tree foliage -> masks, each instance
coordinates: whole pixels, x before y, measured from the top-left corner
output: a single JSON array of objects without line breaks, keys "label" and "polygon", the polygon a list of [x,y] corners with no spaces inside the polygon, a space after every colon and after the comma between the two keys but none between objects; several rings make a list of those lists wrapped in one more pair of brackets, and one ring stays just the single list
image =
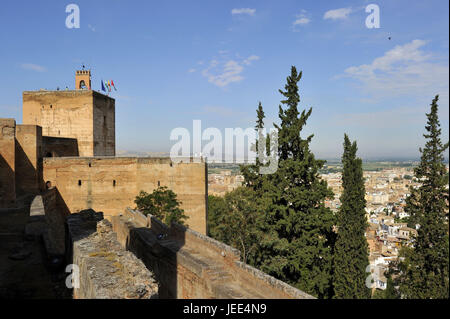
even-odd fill
[{"label": "tree foliage", "polygon": [[145,215],[151,214],[169,226],[173,223],[183,224],[188,218],[180,207],[181,202],[177,201],[177,195],[165,186],[160,186],[150,194],[143,191],[141,191],[134,201],[137,209]]},{"label": "tree foliage", "polygon": [[227,193],[224,198],[209,196],[209,213],[212,213],[209,232],[212,237],[227,244],[228,244],[241,251],[242,262],[254,264],[254,256],[259,247],[261,215],[254,191],[250,188],[240,187],[231,192]]},{"label": "tree foliage", "polygon": [[447,189],[446,170],[443,160],[444,153],[449,146],[448,142],[443,144],[440,137],[441,133],[440,124],[438,118],[438,95],[432,101],[430,113],[426,113],[427,121],[425,138],[426,142],[424,149],[420,148],[421,156],[421,162],[414,172],[417,179],[421,180],[421,185],[418,189],[411,188],[405,209],[410,215],[410,221],[419,226],[418,233],[412,248],[404,248],[401,252],[402,261],[398,264],[399,273],[397,279],[400,289],[401,297],[406,298],[449,298],[449,228],[448,224],[449,194]]},{"label": "tree foliage", "polygon": [[[296,68],[292,67],[284,91],[278,90],[283,96],[279,110],[280,125],[274,125],[278,131],[278,167],[276,173],[264,175],[251,175],[252,180],[244,174],[247,186],[251,187],[257,195],[262,214],[260,247],[255,256],[255,264],[263,271],[318,297],[330,297],[332,293],[331,281],[332,252],[335,235],[332,229],[334,222],[334,217],[331,211],[324,206],[324,199],[333,197],[332,191],[328,188],[327,183],[319,178],[318,171],[323,167],[324,161],[316,160],[309,148],[313,135],[303,139],[300,134],[313,110],[298,112],[298,105],[300,101],[298,84],[303,74],[297,72]],[[262,123],[263,113],[258,109],[258,124]]]},{"label": "tree foliage", "polygon": [[370,290],[366,287],[365,282],[367,275],[366,268],[369,264],[368,255],[368,244],[365,236],[365,232],[368,226],[366,216],[365,208],[366,204],[365,198],[365,190],[362,166],[362,160],[356,157],[357,147],[356,141],[351,143],[347,135],[345,133],[344,142],[344,152],[342,158],[343,167],[342,180],[343,192],[340,199],[342,205],[338,211],[337,220],[337,226],[338,232],[335,246],[334,259],[334,278],[333,282],[334,288],[335,298],[346,299],[365,299],[370,297]]}]

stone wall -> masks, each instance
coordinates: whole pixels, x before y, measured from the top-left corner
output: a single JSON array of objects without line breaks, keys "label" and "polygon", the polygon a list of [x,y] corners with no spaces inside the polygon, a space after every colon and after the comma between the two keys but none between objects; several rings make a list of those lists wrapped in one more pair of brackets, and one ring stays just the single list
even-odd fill
[{"label": "stone wall", "polygon": [[77,266],[79,270],[79,287],[75,286],[73,297],[77,299],[149,299],[158,298],[158,285],[151,271],[147,269],[143,263],[130,252],[124,250],[117,241],[116,236],[112,231],[112,227],[109,221],[103,220],[101,214],[93,211],[84,211],[67,217],[67,239],[71,249],[67,249],[70,263]]},{"label": "stone wall", "polygon": [[65,254],[65,240],[66,236],[65,231],[65,219],[70,215],[65,209],[61,208],[61,199],[57,189],[53,187],[34,197],[30,206],[30,218],[26,226],[25,231],[26,235],[42,236],[43,238],[47,253],[49,257],[57,256],[61,256]]},{"label": "stone wall", "polygon": [[32,194],[38,194],[42,186],[42,130],[40,126],[32,125],[17,125],[16,128],[16,191],[17,195]]},{"label": "stone wall", "polygon": [[[78,152],[80,156],[100,156],[115,155],[112,151],[115,147],[115,124],[114,120],[115,104],[115,100],[107,96],[91,90],[59,91],[27,91],[23,92],[23,124],[38,125],[42,127],[42,132],[43,136],[74,138],[78,140]],[[99,132],[97,127],[104,119],[106,115],[106,123]],[[103,147],[105,140],[108,147]]]},{"label": "stone wall", "polygon": [[240,252],[233,248],[197,232],[179,225],[173,225],[170,229],[152,216],[145,217],[137,211],[127,209],[122,215],[112,217],[113,229],[121,245],[134,253],[149,269],[153,271],[160,286],[159,294],[161,298],[195,298],[206,299],[211,298],[230,299],[288,299],[292,298],[309,299],[313,297],[240,261]]},{"label": "stone wall", "polygon": [[15,188],[15,132],[16,124],[14,119],[4,119],[0,118],[0,208],[14,207],[16,195]]},{"label": "stone wall", "polygon": [[94,115],[94,129],[93,133],[94,139],[94,156],[115,156],[115,100],[107,96],[94,92],[93,99],[94,97],[94,105],[93,109]]},{"label": "stone wall", "polygon": [[189,163],[190,159],[182,163],[172,163],[170,158],[112,158],[108,157],[80,158],[44,158],[44,182],[50,181],[57,188],[69,211],[73,213],[84,209],[91,208],[97,211],[103,211],[106,217],[119,214],[128,207],[135,207],[134,200],[141,190],[150,193],[159,186],[166,186],[176,193],[178,199],[182,202],[181,206],[189,217],[187,224],[193,229],[206,235],[207,194],[206,196],[207,174],[205,163]]},{"label": "stone wall", "polygon": [[72,138],[63,138],[43,136],[42,147],[42,157],[65,157],[78,156],[78,143],[76,139]]}]

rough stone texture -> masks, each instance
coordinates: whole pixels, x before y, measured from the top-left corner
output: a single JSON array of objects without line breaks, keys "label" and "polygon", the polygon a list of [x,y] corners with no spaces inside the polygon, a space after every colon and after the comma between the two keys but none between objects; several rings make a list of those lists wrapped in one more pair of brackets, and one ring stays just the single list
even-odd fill
[{"label": "rough stone texture", "polygon": [[16,125],[16,132],[16,190],[17,196],[25,194],[38,194],[42,186],[42,131],[41,127],[34,125]]},{"label": "rough stone texture", "polygon": [[115,156],[115,100],[107,96],[91,90],[72,90],[70,91],[27,91],[23,92],[23,124],[38,125],[42,127],[42,132],[43,136],[74,138],[78,140],[78,154],[81,156]]},{"label": "rough stone texture", "polygon": [[[122,216],[112,216],[113,229],[119,242],[143,261],[147,267],[153,271],[160,285],[160,298],[181,298],[260,299],[269,298],[276,299],[280,298],[284,299],[289,298],[309,299],[313,297],[252,267],[240,262],[240,252],[233,248],[197,232],[179,225],[173,225],[169,228],[152,216],[147,216],[147,222],[143,222],[141,213],[127,209]],[[158,235],[163,235],[161,239],[158,239]]]},{"label": "rough stone texture", "polygon": [[99,94],[93,94],[94,101],[93,106],[93,117],[94,123],[93,122],[94,156],[115,156],[115,100],[105,95]]},{"label": "rough stone texture", "polygon": [[43,136],[42,145],[42,157],[59,157],[78,156],[78,143],[76,139],[72,138],[63,138]]},{"label": "rough stone texture", "polygon": [[15,130],[16,124],[14,119],[6,119],[0,118],[0,208],[14,207],[16,195],[15,186]]},{"label": "rough stone texture", "polygon": [[48,231],[44,233],[44,242],[46,245],[47,253],[52,256],[64,255],[65,251],[65,220],[68,215],[66,211],[62,210],[58,204],[59,198],[59,194],[56,188],[52,188],[42,193],[42,198],[45,211],[45,220],[48,226]]},{"label": "rough stone texture", "polygon": [[78,265],[80,272],[80,287],[74,289],[74,298],[81,299],[120,299],[124,298],[131,299],[149,299],[158,297],[158,286],[152,274],[139,259],[130,252],[124,250],[117,241],[116,236],[112,231],[112,226],[108,220],[101,220],[102,215],[91,210],[87,210],[67,217],[68,237],[72,247],[73,264]]},{"label": "rough stone texture", "polygon": [[47,260],[42,245],[42,241],[33,236],[30,238],[26,238],[23,231],[30,219],[28,201],[20,198],[16,202],[17,208],[9,209],[0,209],[0,300],[9,299],[49,299],[72,298],[72,290],[67,289],[64,281],[68,274],[64,272],[64,268],[53,271],[48,266]]},{"label": "rough stone texture", "polygon": [[56,256],[61,256],[65,254],[65,219],[68,215],[68,213],[58,207],[58,192],[56,188],[51,188],[34,197],[30,206],[30,217],[25,229],[26,236],[43,236],[43,239],[46,250],[49,257]]},{"label": "rough stone texture", "polygon": [[108,157],[80,158],[74,157],[70,158],[44,158],[44,181],[50,181],[59,191],[70,212],[76,212],[88,208],[104,212],[105,216],[113,216],[119,214],[128,207],[135,207],[135,198],[141,190],[150,193],[160,185],[169,187],[177,194],[177,198],[182,202],[181,206],[189,217],[187,221],[189,227],[201,233],[206,234],[207,194],[207,175],[205,163],[190,163],[190,159],[182,163],[172,163],[170,158],[112,158]]}]

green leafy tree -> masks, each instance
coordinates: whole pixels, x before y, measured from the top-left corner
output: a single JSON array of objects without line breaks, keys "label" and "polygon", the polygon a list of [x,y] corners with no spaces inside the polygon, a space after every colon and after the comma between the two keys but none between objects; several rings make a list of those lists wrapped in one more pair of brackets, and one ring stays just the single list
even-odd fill
[{"label": "green leafy tree", "polygon": [[145,215],[151,214],[169,226],[173,223],[176,223],[184,225],[184,221],[189,217],[185,215],[184,210],[179,207],[181,203],[177,199],[176,193],[164,186],[160,186],[150,194],[143,191],[141,191],[134,201],[137,207],[135,207]]},{"label": "green leafy tree", "polygon": [[228,211],[225,199],[222,197],[212,195],[208,195],[208,218],[207,222],[208,226],[208,236],[227,243],[229,242],[229,236],[232,234],[227,233],[223,233],[220,226],[224,219],[224,217],[228,212]]},{"label": "green leafy tree", "polygon": [[395,287],[395,283],[390,274],[386,274],[387,282],[387,286],[384,292],[384,299],[398,299],[400,298],[398,290]]},{"label": "green leafy tree", "polygon": [[430,298],[434,299],[449,298],[449,230],[448,222],[449,194],[446,188],[447,181],[445,180],[446,170],[444,163],[444,153],[449,146],[448,142],[443,144],[440,137],[441,133],[440,124],[438,118],[438,95],[432,101],[430,113],[426,113],[428,121],[425,127],[427,132],[424,136],[426,140],[425,148],[420,148],[421,156],[421,161],[419,165],[414,171],[416,178],[421,180],[421,185],[418,189],[411,188],[405,209],[410,215],[410,220],[419,225],[418,234],[415,240],[413,248],[405,248],[400,252],[404,260],[398,264],[399,275],[397,278],[402,298]]},{"label": "green leafy tree", "polygon": [[213,203],[209,207],[213,217],[211,231],[212,237],[229,245],[241,251],[242,262],[253,264],[254,256],[259,247],[260,231],[260,219],[261,215],[255,193],[251,188],[245,187],[239,187],[231,192],[227,193],[223,199],[217,198],[213,198]]},{"label": "green leafy tree", "polygon": [[368,246],[365,232],[368,226],[365,209],[366,204],[362,165],[362,160],[356,157],[357,147],[356,140],[352,144],[345,133],[344,142],[344,152],[342,158],[343,167],[342,180],[343,192],[340,198],[342,205],[339,210],[337,216],[337,236],[334,255],[334,278],[333,282],[334,288],[335,298],[344,299],[365,299],[370,297],[370,291],[366,286],[365,282],[367,275],[366,268],[369,264],[368,255]]},{"label": "green leafy tree", "polygon": [[387,282],[387,286],[385,290],[377,289],[376,288],[371,297],[373,299],[399,299],[399,295],[397,290],[394,286],[394,282],[390,276],[386,274]]},{"label": "green leafy tree", "polygon": [[313,135],[303,139],[300,134],[313,110],[298,112],[298,105],[300,101],[298,84],[302,75],[293,66],[284,91],[278,91],[286,98],[281,102],[285,108],[280,105],[279,110],[280,126],[275,125],[278,131],[278,170],[272,174],[264,175],[261,185],[260,200],[263,204],[264,220],[261,224],[263,236],[260,243],[261,247],[256,258],[256,265],[265,272],[320,298],[330,298],[332,293],[331,280],[333,247],[335,235],[333,231],[334,216],[330,209],[325,207],[324,200],[333,197],[333,193],[324,180],[320,179],[318,172],[323,166],[326,161],[316,160],[309,148]]}]

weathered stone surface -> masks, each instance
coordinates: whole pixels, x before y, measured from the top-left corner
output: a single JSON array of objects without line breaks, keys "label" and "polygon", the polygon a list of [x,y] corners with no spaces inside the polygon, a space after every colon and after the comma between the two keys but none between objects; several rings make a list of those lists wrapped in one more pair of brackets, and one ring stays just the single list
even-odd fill
[{"label": "weathered stone surface", "polygon": [[188,218],[187,223],[189,227],[201,233],[206,234],[206,223],[207,197],[206,188],[207,180],[206,163],[193,163],[189,161],[184,163],[173,163],[170,158],[150,158],[74,157],[66,158],[44,158],[44,180],[49,182],[57,188],[70,212],[75,212],[89,208],[104,212],[106,217],[117,215],[122,212],[128,207],[135,207],[134,200],[141,190],[150,193],[160,185],[168,187],[176,193],[178,199],[182,202],[181,206],[185,211]]},{"label": "weathered stone surface", "polygon": [[91,90],[72,90],[70,91],[27,91],[23,92],[23,124],[38,125],[42,127],[42,132],[43,136],[73,138],[78,140],[78,154],[81,156],[115,156],[115,99]]},{"label": "weathered stone surface", "polygon": [[[119,242],[143,261],[146,266],[153,271],[160,285],[160,298],[224,298],[239,299],[288,298],[309,299],[313,297],[250,266],[240,262],[240,252],[233,248],[197,232],[179,225],[173,225],[169,228],[151,215],[147,226],[143,223],[139,212],[128,209],[120,216],[112,217],[113,229],[117,236]],[[164,238],[159,239],[158,234],[165,234]]]},{"label": "weathered stone surface", "polygon": [[42,136],[42,157],[60,157],[77,156],[79,155],[78,150],[78,143],[77,139],[73,138]]},{"label": "weathered stone surface", "polygon": [[67,214],[58,204],[58,193],[55,188],[51,188],[34,197],[30,207],[30,216],[27,224],[25,227],[25,234],[27,238],[34,236],[42,236],[48,257],[57,256],[61,256],[65,254],[65,218]]},{"label": "weathered stone surface", "polygon": [[42,163],[41,159],[42,141],[42,131],[41,127],[34,125],[16,125],[16,142],[15,146],[16,158],[16,190],[17,196],[27,194],[38,194],[42,186]]},{"label": "weathered stone surface", "polygon": [[30,222],[25,225],[25,235],[27,238],[30,237],[38,237],[44,235],[48,230],[48,226],[44,219],[42,217],[41,221],[36,221]]},{"label": "weathered stone surface", "polygon": [[33,198],[30,208],[30,217],[37,216],[45,216],[45,212],[44,203],[41,195],[38,195]]},{"label": "weathered stone surface", "polygon": [[9,208],[15,206],[16,191],[15,188],[15,131],[16,123],[14,119],[8,119],[0,118],[0,208]]},{"label": "weathered stone surface", "polygon": [[73,246],[73,264],[78,265],[80,272],[80,287],[74,290],[74,298],[119,299],[125,298],[132,299],[146,299],[158,297],[158,285],[152,274],[139,259],[130,252],[123,249],[118,242],[116,234],[112,232],[112,226],[108,220],[100,220],[102,215],[90,210],[68,216],[68,227],[70,239]]}]

